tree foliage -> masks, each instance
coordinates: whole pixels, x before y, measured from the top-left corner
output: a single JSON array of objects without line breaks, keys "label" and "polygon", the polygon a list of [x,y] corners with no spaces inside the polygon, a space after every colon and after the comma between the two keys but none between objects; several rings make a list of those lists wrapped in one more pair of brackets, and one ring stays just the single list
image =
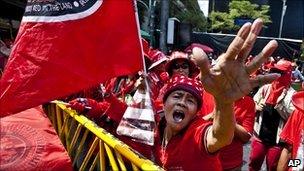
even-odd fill
[{"label": "tree foliage", "polygon": [[215,32],[230,32],[228,31],[232,30],[236,29],[236,27],[233,20],[227,13],[223,12],[213,12],[210,14],[211,26],[211,30],[213,30]]},{"label": "tree foliage", "polygon": [[206,31],[207,27],[207,21],[202,11],[201,11],[199,6],[197,0],[171,0],[170,3],[170,17],[174,17],[178,18],[181,22],[185,23],[189,23],[192,25],[193,31]]},{"label": "tree foliage", "polygon": [[271,23],[270,16],[268,15],[269,11],[269,5],[262,5],[260,6],[256,4],[251,3],[249,0],[232,0],[229,4],[229,12],[220,12],[212,11],[210,15],[211,25],[211,30],[217,32],[221,31],[226,32],[238,30],[240,26],[236,25],[235,22],[236,19],[246,19],[253,20],[257,18],[262,18],[265,24],[266,25],[270,23]]}]

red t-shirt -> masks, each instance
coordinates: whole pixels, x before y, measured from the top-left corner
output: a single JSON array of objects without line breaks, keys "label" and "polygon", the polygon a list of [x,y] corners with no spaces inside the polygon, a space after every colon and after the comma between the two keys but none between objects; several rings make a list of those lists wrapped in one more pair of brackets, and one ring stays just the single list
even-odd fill
[{"label": "red t-shirt", "polygon": [[[236,101],[234,105],[234,109],[236,121],[239,125],[243,126],[247,131],[250,135],[253,131],[254,120],[255,114],[255,104],[252,98],[248,96],[246,96]],[[235,137],[230,145],[229,145],[225,147],[220,150],[220,158],[222,165],[223,169],[230,169],[235,168],[241,166],[242,162],[243,154],[243,143],[242,141]]]},{"label": "red t-shirt", "polygon": [[176,136],[172,137],[168,143],[166,148],[161,148],[162,140],[158,134],[155,145],[155,151],[156,159],[158,164],[166,169],[171,170],[221,170],[221,165],[217,154],[209,154],[206,149],[206,129],[210,128],[211,122],[207,122],[199,117],[195,118],[189,126],[189,127]]},{"label": "red t-shirt", "polygon": [[214,103],[214,99],[213,95],[212,95],[206,91],[204,89],[202,100],[202,107],[199,113],[200,114],[203,116],[204,116],[211,113],[212,112],[213,112],[215,104]]},{"label": "red t-shirt", "polygon": [[304,113],[300,111],[297,109],[295,109],[295,110],[289,118],[282,131],[280,135],[280,138],[290,145],[292,145],[292,159],[298,158],[297,157],[297,155],[299,147],[301,144],[301,136],[304,136]]}]

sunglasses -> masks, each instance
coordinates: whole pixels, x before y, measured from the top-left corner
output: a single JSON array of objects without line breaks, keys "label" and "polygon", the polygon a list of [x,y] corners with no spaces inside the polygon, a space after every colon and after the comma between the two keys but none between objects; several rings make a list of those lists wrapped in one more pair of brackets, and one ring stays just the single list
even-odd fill
[{"label": "sunglasses", "polygon": [[185,63],[180,64],[176,63],[174,64],[173,64],[172,68],[177,70],[178,69],[180,68],[185,69],[189,68],[189,64]]}]

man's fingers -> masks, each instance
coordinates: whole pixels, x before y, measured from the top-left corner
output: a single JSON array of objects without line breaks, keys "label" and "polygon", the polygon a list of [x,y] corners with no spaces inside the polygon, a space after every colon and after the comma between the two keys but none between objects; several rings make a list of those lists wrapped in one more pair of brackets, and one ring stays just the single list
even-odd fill
[{"label": "man's fingers", "polygon": [[241,50],[246,39],[250,31],[251,25],[251,23],[247,23],[243,25],[240,30],[239,30],[237,35],[229,46],[226,53],[225,54],[226,59],[234,60],[237,55],[238,55]]},{"label": "man's fingers", "polygon": [[250,79],[250,83],[252,87],[263,86],[261,85],[267,84],[272,82],[281,76],[282,75],[275,73],[271,73],[273,74],[261,75],[256,76],[258,77],[252,78]]},{"label": "man's fingers", "polygon": [[209,74],[210,70],[210,66],[209,62],[208,57],[204,51],[200,48],[194,47],[196,48],[193,48],[192,52],[192,56],[191,61],[192,59],[199,68],[200,68],[201,74],[201,75],[205,75],[204,76]]},{"label": "man's fingers", "polygon": [[250,74],[257,70],[268,58],[275,50],[276,49],[278,45],[277,41],[273,40],[271,40],[263,49],[261,53],[256,56],[246,67],[246,70],[248,74]]},{"label": "man's fingers", "polygon": [[200,67],[200,71],[201,79],[204,80],[204,78],[210,74],[210,66],[208,58],[205,58],[204,61],[203,65]]},{"label": "man's fingers", "polygon": [[244,44],[237,58],[242,61],[243,61],[247,58],[249,54],[252,49],[257,37],[261,30],[263,25],[263,23],[262,19],[259,18],[255,20],[251,27],[251,29],[248,38],[246,39]]},{"label": "man's fingers", "polygon": [[196,47],[195,46],[192,50],[192,56],[191,60],[193,60],[195,64],[199,67],[202,65],[206,65],[203,63],[205,62],[205,58],[208,58],[207,54],[200,48]]}]

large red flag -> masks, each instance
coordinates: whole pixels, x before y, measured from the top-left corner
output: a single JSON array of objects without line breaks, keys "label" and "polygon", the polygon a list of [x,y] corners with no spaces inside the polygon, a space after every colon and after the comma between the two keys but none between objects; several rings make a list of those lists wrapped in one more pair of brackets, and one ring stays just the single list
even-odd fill
[{"label": "large red flag", "polygon": [[0,82],[0,115],[1,117],[24,110],[26,109],[89,87],[96,84],[104,81],[114,76],[129,74],[142,69],[142,51],[136,10],[135,1],[131,0],[53,0],[51,1],[28,1],[19,31],[10,58]]},{"label": "large red flag", "polygon": [[46,115],[44,113],[41,106],[29,109],[17,114],[6,117],[1,119],[0,124],[1,127],[0,132],[0,170],[14,171],[19,170],[42,170],[55,171],[60,170],[71,171],[73,170],[71,161],[65,149]]}]

